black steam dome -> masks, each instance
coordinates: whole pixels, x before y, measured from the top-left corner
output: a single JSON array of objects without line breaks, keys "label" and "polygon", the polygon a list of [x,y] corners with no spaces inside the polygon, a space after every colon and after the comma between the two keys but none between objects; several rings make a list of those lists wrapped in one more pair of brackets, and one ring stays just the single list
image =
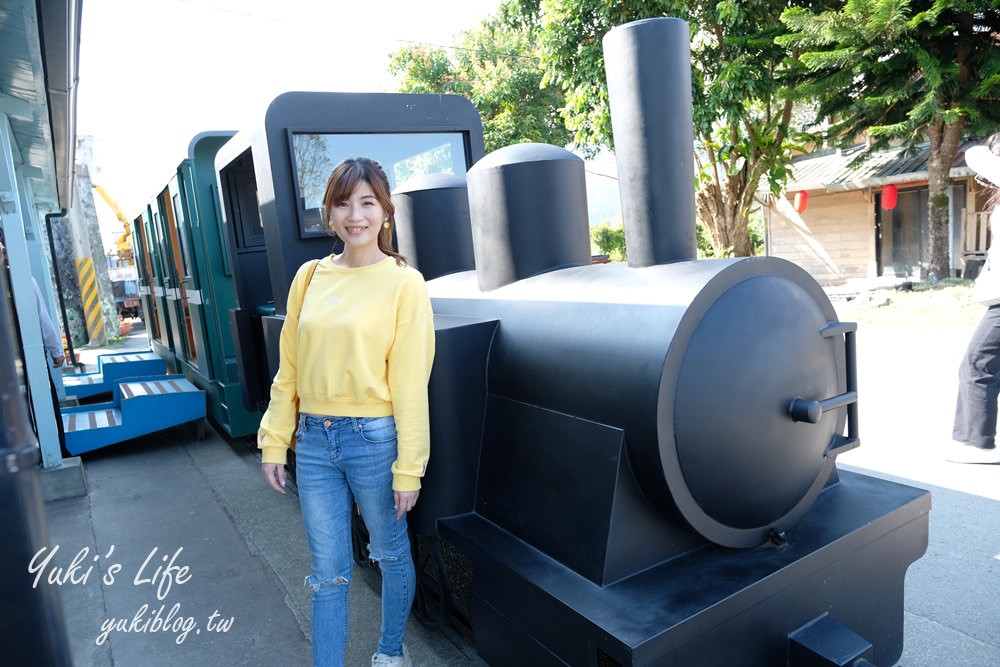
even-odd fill
[{"label": "black steam dome", "polygon": [[581,158],[559,147],[536,143],[523,143],[499,149],[487,155],[470,169],[467,176],[476,268],[481,289],[490,290],[511,282],[557,268],[591,263],[584,164]]},{"label": "black steam dome", "polygon": [[392,198],[395,208],[396,235],[399,251],[428,280],[454,272],[474,269],[475,263],[465,174],[429,174],[419,176],[400,185],[393,191]]}]

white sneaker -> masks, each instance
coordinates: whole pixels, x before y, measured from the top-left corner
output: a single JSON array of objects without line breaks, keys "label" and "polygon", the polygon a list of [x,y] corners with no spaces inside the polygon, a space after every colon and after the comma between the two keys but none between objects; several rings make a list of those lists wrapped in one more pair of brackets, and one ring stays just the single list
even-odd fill
[{"label": "white sneaker", "polygon": [[1000,448],[995,447],[987,449],[958,443],[954,443],[946,450],[945,459],[950,462],[972,464],[1000,464]]},{"label": "white sneaker", "polygon": [[403,645],[403,656],[391,656],[380,653],[373,654],[371,663],[372,667],[414,667],[405,645]]}]

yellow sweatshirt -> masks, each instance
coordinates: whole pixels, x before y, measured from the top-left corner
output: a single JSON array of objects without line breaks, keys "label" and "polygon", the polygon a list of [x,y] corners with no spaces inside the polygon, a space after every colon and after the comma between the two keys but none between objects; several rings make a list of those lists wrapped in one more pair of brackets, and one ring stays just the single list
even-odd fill
[{"label": "yellow sweatshirt", "polygon": [[257,439],[264,463],[284,464],[295,428],[297,410],[309,414],[340,417],[379,417],[393,415],[397,426],[398,456],[392,467],[394,491],[418,491],[430,454],[427,386],[434,354],[434,335],[432,309],[421,274],[411,267],[400,267],[392,257],[363,267],[349,268],[335,266],[329,256],[319,262],[310,283],[305,286],[311,261],[300,267],[290,286],[286,314],[280,336],[280,365],[271,387],[269,405],[262,419]]}]

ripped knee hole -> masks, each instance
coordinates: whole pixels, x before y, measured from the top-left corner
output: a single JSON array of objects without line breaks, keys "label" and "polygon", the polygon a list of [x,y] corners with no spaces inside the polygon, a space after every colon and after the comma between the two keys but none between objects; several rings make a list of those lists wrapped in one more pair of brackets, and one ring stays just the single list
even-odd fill
[{"label": "ripped knee hole", "polygon": [[386,554],[373,550],[370,543],[367,547],[369,560],[376,562],[387,561],[398,561],[407,553],[404,551],[397,554]]},{"label": "ripped knee hole", "polygon": [[332,579],[324,580],[320,580],[313,576],[306,576],[304,582],[305,585],[310,587],[313,591],[317,591],[325,585],[337,586],[340,585],[346,585],[350,583],[349,579],[345,577],[339,576]]}]

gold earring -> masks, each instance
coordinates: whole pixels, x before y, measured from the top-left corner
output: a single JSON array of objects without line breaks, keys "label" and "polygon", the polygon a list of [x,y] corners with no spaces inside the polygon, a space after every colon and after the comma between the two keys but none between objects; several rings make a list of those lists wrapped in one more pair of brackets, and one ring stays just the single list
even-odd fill
[{"label": "gold earring", "polygon": [[391,225],[390,224],[388,221],[388,219],[385,219],[387,220],[383,223],[383,227],[386,229],[389,229]]}]

